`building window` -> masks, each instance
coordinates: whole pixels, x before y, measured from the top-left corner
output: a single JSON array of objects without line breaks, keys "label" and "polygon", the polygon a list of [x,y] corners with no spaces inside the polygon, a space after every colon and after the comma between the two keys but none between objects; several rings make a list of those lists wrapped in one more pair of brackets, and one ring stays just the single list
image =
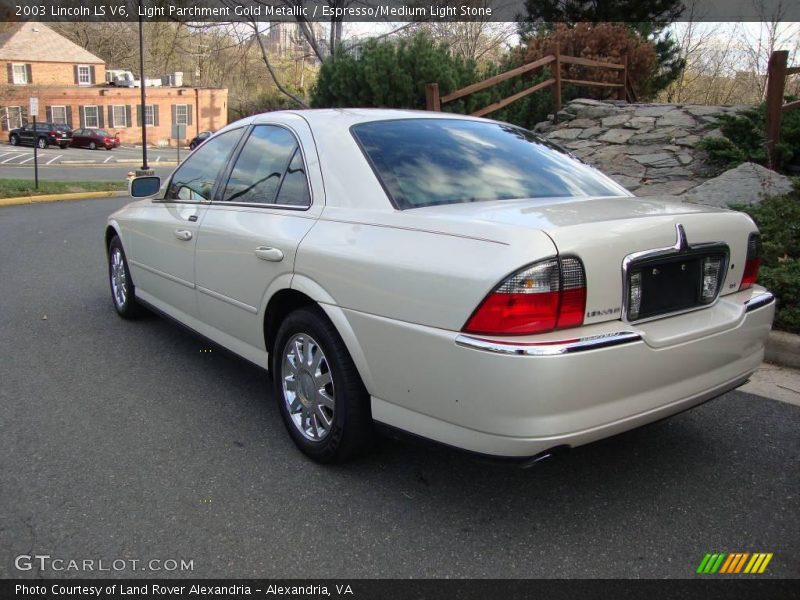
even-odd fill
[{"label": "building window", "polygon": [[176,108],[175,115],[175,124],[182,125],[188,125],[188,105],[184,104],[179,104],[174,107]]},{"label": "building window", "polygon": [[13,64],[13,84],[18,85],[26,85],[29,83],[28,78],[28,73],[27,68],[25,64]]},{"label": "building window", "polygon": [[51,106],[51,118],[53,123],[58,124],[67,124],[67,115],[66,106]]},{"label": "building window", "polygon": [[154,105],[145,105],[144,112],[144,124],[147,126],[154,126]]},{"label": "building window", "polygon": [[98,106],[84,106],[84,126],[87,128],[99,128],[99,113]]},{"label": "building window", "polygon": [[91,85],[91,71],[90,66],[84,65],[80,65],[77,67],[78,77],[78,81],[79,85]]},{"label": "building window", "polygon": [[10,106],[6,108],[6,118],[8,125],[8,129],[13,129],[22,127],[23,123],[22,112],[22,108],[18,106]]},{"label": "building window", "polygon": [[126,107],[123,105],[112,105],[112,121],[110,125],[113,128],[123,128],[127,127],[127,122]]}]

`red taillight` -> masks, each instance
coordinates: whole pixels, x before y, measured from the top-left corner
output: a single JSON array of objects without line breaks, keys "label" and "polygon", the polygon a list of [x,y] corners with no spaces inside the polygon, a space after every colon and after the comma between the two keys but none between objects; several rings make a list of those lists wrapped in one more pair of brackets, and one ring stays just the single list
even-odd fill
[{"label": "red taillight", "polygon": [[510,276],[485,298],[464,326],[464,332],[476,334],[509,335],[528,335],[582,325],[584,316],[586,297],[585,275],[582,264],[577,258],[568,257],[560,259],[550,259],[536,264]]},{"label": "red taillight", "polygon": [[761,260],[760,255],[760,236],[756,233],[752,233],[748,241],[747,254],[745,266],[739,290],[744,290],[749,288],[756,284]]}]

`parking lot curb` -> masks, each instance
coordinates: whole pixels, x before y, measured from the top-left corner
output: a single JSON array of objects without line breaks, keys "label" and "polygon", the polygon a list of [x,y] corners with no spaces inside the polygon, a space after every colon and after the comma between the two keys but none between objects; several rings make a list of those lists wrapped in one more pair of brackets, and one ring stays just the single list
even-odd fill
[{"label": "parking lot curb", "polygon": [[765,361],[782,366],[800,369],[800,335],[779,331],[771,331],[768,338],[765,350]]},{"label": "parking lot curb", "polygon": [[0,206],[8,206],[43,203],[73,200],[92,199],[123,197],[128,193],[124,191],[104,191],[102,192],[93,192],[71,193],[42,195],[18,197],[6,198],[0,198]]}]

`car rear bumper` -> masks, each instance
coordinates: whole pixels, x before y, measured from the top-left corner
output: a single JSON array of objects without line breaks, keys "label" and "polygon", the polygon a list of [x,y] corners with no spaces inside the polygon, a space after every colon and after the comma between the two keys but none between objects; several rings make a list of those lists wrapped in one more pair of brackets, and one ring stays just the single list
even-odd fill
[{"label": "car rear bumper", "polygon": [[485,454],[512,457],[532,456],[557,446],[578,446],[678,413],[741,385],[760,365],[774,312],[774,298],[761,287],[723,297],[713,307],[693,313],[636,325],[613,321],[575,329],[580,334],[565,340],[565,331],[525,339],[515,338],[489,340],[352,312],[346,314],[366,358],[370,376],[373,416],[376,421],[457,447]]}]

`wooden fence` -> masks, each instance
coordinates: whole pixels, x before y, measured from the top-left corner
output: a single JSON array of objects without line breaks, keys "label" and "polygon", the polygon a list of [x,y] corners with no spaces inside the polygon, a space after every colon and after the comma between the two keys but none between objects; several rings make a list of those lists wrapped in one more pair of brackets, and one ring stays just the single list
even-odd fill
[{"label": "wooden fence", "polygon": [[[627,57],[624,57],[622,64],[598,61],[574,56],[562,55],[557,52],[521,66],[460,89],[440,97],[438,83],[427,83],[426,88],[426,110],[441,111],[441,105],[482,90],[517,76],[551,65],[551,77],[512,95],[471,113],[474,116],[483,116],[503,108],[515,101],[551,86],[554,99],[554,118],[557,122],[562,105],[561,98],[562,88],[564,84],[610,88],[617,90],[617,99],[631,102],[636,101],[636,96],[630,81],[627,65]],[[561,67],[564,63],[599,69],[612,70],[618,73],[616,82],[605,82],[562,78]]]},{"label": "wooden fence", "polygon": [[779,167],[776,151],[776,145],[780,137],[781,118],[783,113],[800,108],[800,99],[784,104],[783,97],[787,76],[796,74],[800,74],[800,67],[788,67],[788,51],[773,51],[768,64],[768,74],[766,100],[766,138],[768,165],[770,169],[775,170]]}]

